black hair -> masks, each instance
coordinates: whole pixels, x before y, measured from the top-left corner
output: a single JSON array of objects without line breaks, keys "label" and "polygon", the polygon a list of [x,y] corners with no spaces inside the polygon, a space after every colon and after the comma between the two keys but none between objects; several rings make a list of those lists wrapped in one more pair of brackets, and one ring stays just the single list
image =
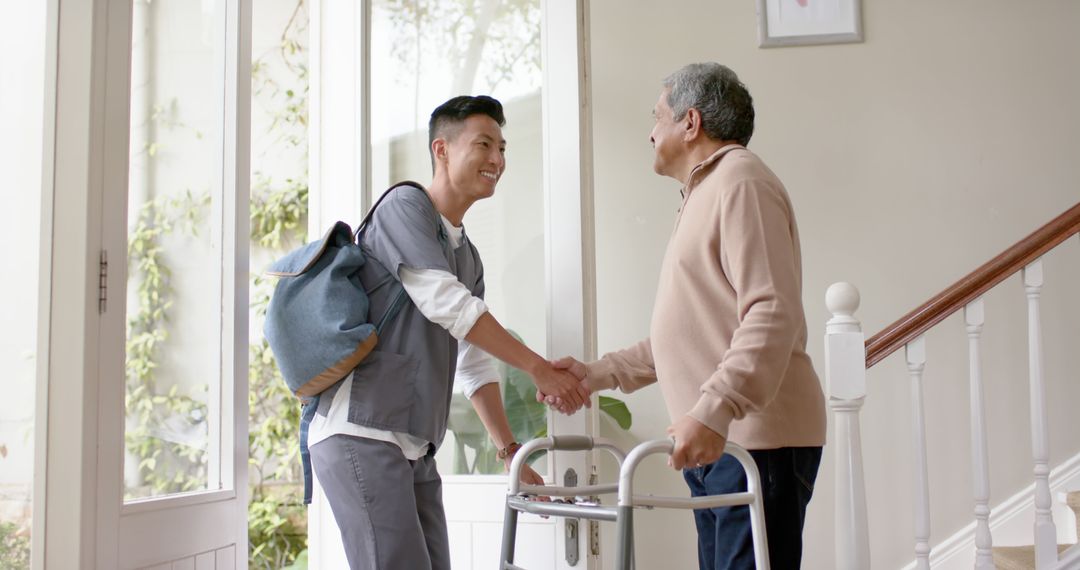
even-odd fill
[{"label": "black hair", "polygon": [[491,118],[501,127],[506,123],[502,105],[498,100],[486,95],[472,96],[463,95],[452,98],[439,106],[432,112],[429,122],[429,151],[432,155],[432,164],[434,170],[434,156],[431,147],[434,140],[440,136],[450,139],[457,135],[460,126],[469,117],[475,115],[485,115]]}]

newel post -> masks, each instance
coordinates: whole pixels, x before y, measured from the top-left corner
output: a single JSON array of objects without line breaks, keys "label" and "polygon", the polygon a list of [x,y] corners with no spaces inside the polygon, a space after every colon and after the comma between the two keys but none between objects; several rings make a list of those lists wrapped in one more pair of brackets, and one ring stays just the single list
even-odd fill
[{"label": "newel post", "polygon": [[853,316],[860,303],[859,292],[852,284],[842,282],[831,285],[826,294],[826,305],[833,317],[826,323],[825,344],[825,372],[829,405],[833,413],[834,422],[836,469],[836,493],[835,502],[836,530],[835,534],[836,568],[843,570],[866,570],[870,568],[869,538],[859,415],[866,393],[865,354],[864,337],[860,322]]}]

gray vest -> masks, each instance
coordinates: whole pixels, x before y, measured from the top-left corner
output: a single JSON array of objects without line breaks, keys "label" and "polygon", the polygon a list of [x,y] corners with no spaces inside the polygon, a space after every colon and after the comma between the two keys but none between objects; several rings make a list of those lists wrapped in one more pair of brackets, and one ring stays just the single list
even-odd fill
[{"label": "gray vest", "polygon": [[[350,397],[348,420],[353,423],[387,431],[404,432],[434,443],[437,448],[442,442],[446,429],[457,359],[458,342],[443,327],[428,320],[407,297],[400,311],[383,329],[373,352],[355,369]],[[403,186],[392,191],[376,209],[361,243],[368,261],[362,268],[361,280],[370,298],[370,316],[375,319],[384,314],[400,289],[398,270],[403,266],[415,269],[436,269],[451,272],[477,297],[484,297],[483,267],[477,250],[464,233],[459,248],[452,249],[437,211],[425,191],[417,187]],[[326,414],[340,383],[326,391],[320,399],[319,413]]]}]

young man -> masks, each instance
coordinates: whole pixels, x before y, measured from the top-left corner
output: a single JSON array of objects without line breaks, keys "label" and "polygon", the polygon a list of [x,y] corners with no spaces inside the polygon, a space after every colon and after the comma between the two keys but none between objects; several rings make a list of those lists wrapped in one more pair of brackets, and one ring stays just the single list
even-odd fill
[{"label": "young man", "polygon": [[[745,476],[736,459],[722,454],[728,439],[751,451],[762,477],[770,562],[775,569],[797,569],[800,563],[803,520],[817,473],[825,437],[824,397],[806,349],[807,332],[801,298],[801,266],[799,238],[792,206],[783,184],[756,155],[745,148],[753,134],[754,114],[751,96],[732,70],[716,63],[688,65],[665,80],[654,110],[655,124],[650,135],[655,154],[654,171],[680,181],[682,202],[662,264],[649,338],[587,365],[568,358],[555,363],[572,371],[591,391],[618,388],[627,393],[658,381],[673,424],[668,429],[676,444],[669,464],[682,471],[693,496],[745,491]],[[745,506],[694,511],[699,547],[699,564],[702,569],[754,568],[748,511]],[[574,406],[549,396],[547,400],[567,412]]]},{"label": "young man", "polygon": [[[507,465],[517,449],[504,411],[496,372],[487,353],[529,373],[542,393],[556,393],[571,405],[588,405],[588,392],[572,375],[558,369],[516,340],[489,313],[484,303],[483,267],[477,249],[464,232],[461,220],[474,202],[492,196],[505,166],[505,146],[500,127],[505,123],[501,104],[493,98],[460,96],[448,101],[433,111],[428,128],[434,175],[427,189],[410,184],[393,189],[376,209],[361,243],[369,259],[360,276],[369,294],[372,317],[386,313],[403,287],[408,299],[383,329],[374,352],[347,377],[324,393],[308,434],[312,463],[340,528],[349,564],[355,570],[450,569],[447,529],[434,453],[445,435],[453,383],[460,382]],[[526,468],[521,479],[531,484],[542,484],[542,477]]]}]

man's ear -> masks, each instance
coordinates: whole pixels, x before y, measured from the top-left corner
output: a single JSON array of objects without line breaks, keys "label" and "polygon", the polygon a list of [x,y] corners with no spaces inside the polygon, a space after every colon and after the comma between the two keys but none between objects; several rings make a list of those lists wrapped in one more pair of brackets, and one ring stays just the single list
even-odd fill
[{"label": "man's ear", "polygon": [[702,118],[700,112],[695,108],[691,107],[686,113],[683,120],[684,132],[684,141],[689,142],[695,140],[703,132],[702,127]]},{"label": "man's ear", "polygon": [[447,144],[444,138],[439,137],[432,141],[431,146],[432,154],[437,162],[447,159]]}]

